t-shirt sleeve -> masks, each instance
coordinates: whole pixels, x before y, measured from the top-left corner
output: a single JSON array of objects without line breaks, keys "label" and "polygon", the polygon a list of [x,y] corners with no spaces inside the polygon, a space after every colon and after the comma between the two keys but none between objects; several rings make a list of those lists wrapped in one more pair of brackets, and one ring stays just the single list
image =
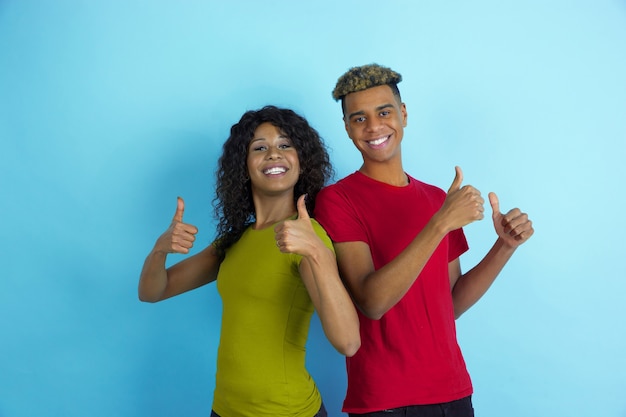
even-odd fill
[{"label": "t-shirt sleeve", "polygon": [[362,241],[368,243],[367,235],[358,215],[350,201],[340,189],[339,185],[335,185],[324,188],[317,196],[315,212],[315,217],[327,232],[333,242],[341,242]]},{"label": "t-shirt sleeve", "polygon": [[[330,238],[324,229],[316,219],[311,219],[311,223],[316,234],[322,241],[326,247],[330,249],[334,254],[335,252],[334,247]],[[302,259],[301,255],[294,253],[290,253],[291,260],[295,265],[299,265]]]},{"label": "t-shirt sleeve", "polygon": [[463,229],[459,228],[450,232],[448,236],[449,243],[448,248],[448,263],[456,259],[466,252],[469,248],[466,238],[464,234]]},{"label": "t-shirt sleeve", "polygon": [[325,230],[321,225],[319,222],[314,219],[311,219],[311,222],[314,229],[319,238],[324,242],[325,246],[332,250],[334,253],[334,247],[331,240],[329,236]]}]

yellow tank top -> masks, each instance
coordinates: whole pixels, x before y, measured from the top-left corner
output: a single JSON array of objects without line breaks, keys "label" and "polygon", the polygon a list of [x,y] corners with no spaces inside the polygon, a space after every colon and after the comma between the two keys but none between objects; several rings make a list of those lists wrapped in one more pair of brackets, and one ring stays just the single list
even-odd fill
[{"label": "yellow tank top", "polygon": [[[273,226],[261,230],[247,229],[239,241],[227,250],[217,277],[217,287],[223,301],[223,309],[213,408],[222,417],[302,416],[307,417],[314,416],[321,406],[321,396],[314,382],[305,367],[305,349],[313,307],[310,297],[300,277],[298,268],[302,256],[281,253],[275,244]],[[332,242],[317,221],[311,220],[316,232],[328,247],[332,249]]]}]

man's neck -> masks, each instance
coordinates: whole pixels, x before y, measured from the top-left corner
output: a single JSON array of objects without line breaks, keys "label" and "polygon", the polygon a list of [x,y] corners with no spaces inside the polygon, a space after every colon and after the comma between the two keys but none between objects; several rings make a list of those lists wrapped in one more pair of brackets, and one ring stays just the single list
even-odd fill
[{"label": "man's neck", "polygon": [[388,163],[378,163],[368,162],[363,164],[359,170],[361,173],[373,179],[390,185],[399,187],[408,185],[409,179],[404,171],[401,163],[391,165]]}]

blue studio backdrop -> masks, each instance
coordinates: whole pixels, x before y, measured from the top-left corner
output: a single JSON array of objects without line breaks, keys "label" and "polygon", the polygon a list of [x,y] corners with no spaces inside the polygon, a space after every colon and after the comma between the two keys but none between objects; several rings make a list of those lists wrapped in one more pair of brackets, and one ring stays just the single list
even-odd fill
[{"label": "blue studio backdrop", "polygon": [[[475,385],[474,403],[478,417],[581,416],[626,417],[626,277],[622,267],[626,133],[626,4],[623,0],[553,1],[330,1],[140,1],[0,0],[0,212],[4,221],[0,231],[0,417],[208,416],[212,400],[221,308],[214,284],[155,305],[138,302],[137,283],[143,260],[174,214],[177,195],[186,198],[185,220],[200,228],[195,252],[215,238],[212,206],[215,166],[230,127],[247,110],[270,104],[292,108],[306,117],[326,140],[339,178],[360,168],[360,157],[344,131],[340,107],[330,96],[337,77],[352,66],[376,62],[402,72],[401,91],[409,114],[402,152],[407,173],[448,190],[457,164],[463,168],[466,184],[498,193],[503,211],[518,206],[533,219],[536,233],[515,255],[486,296],[457,322],[459,340]],[[320,388],[331,416],[339,416],[346,385],[344,360],[327,342],[314,316],[306,361]],[[479,261],[495,239],[488,203],[485,219],[465,228],[471,250],[460,259],[465,271]]]}]

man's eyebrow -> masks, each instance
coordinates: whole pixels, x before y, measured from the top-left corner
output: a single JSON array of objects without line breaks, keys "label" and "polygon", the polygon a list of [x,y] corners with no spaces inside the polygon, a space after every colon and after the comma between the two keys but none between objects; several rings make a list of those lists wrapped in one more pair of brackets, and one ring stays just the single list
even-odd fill
[{"label": "man's eyebrow", "polygon": [[[376,111],[380,111],[387,108],[393,108],[393,104],[389,103],[387,103],[376,107]],[[351,113],[351,114],[348,115],[348,119],[350,119],[355,116],[359,115],[363,115],[366,113],[362,110]]]},{"label": "man's eyebrow", "polygon": [[362,115],[366,113],[363,111],[358,111],[353,113],[352,113],[348,115],[348,119],[350,119],[355,116],[360,115]]}]

